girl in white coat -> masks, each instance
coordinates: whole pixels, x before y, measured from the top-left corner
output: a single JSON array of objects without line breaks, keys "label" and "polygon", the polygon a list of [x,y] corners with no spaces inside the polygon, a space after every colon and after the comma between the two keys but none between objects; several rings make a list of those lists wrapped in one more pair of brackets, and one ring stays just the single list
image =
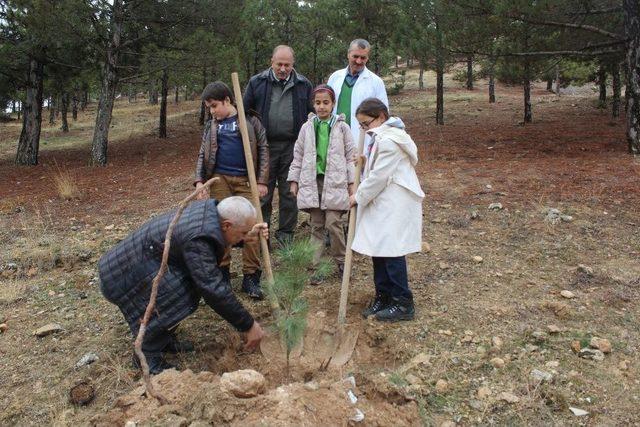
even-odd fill
[{"label": "girl in white coat", "polygon": [[360,126],[372,137],[365,150],[366,161],[363,174],[364,178],[355,195],[350,198],[352,205],[357,203],[357,214],[355,234],[352,249],[357,252],[372,257],[376,295],[372,303],[362,314],[366,317],[374,315],[377,320],[386,321],[411,320],[415,314],[412,294],[409,288],[405,254],[421,251],[422,231],[422,201],[424,195],[414,168],[418,161],[416,145],[406,132],[402,121],[398,118],[389,116],[387,106],[377,98],[369,98],[362,102],[355,112]]}]

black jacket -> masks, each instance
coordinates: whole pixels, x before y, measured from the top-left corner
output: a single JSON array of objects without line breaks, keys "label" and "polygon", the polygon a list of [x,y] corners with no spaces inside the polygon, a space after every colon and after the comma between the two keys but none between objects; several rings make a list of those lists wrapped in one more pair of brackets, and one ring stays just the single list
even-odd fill
[{"label": "black jacket", "polygon": [[[251,77],[245,90],[243,98],[243,103],[246,111],[254,110],[261,116],[263,125],[268,132],[268,122],[272,85],[273,83],[270,76],[271,68]],[[291,76],[294,80],[293,95],[294,132],[296,136],[299,132],[301,127],[307,120],[309,112],[313,112],[312,105],[312,85],[307,78],[293,70]]]},{"label": "black jacket", "polygon": [[[223,256],[225,245],[221,231],[216,207],[217,201],[211,199],[193,202],[186,208],[173,231],[169,255],[168,268],[159,285],[156,309],[148,325],[149,336],[174,326],[196,310],[201,298],[222,317],[240,331],[247,331],[253,324],[253,319],[233,294],[229,282],[224,280],[217,263]],[[151,290],[151,282],[159,270],[166,231],[176,211],[171,211],[153,218],[106,253],[99,261],[98,266],[102,292],[107,299],[118,306],[135,334],[148,303]]]}]

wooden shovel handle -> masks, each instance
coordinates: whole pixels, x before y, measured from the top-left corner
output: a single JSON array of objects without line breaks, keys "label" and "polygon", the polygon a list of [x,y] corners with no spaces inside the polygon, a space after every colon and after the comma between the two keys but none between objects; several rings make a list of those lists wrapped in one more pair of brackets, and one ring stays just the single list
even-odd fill
[{"label": "wooden shovel handle", "polygon": [[[356,205],[350,209],[349,219],[344,268],[341,287],[339,308],[338,315],[338,327],[340,328],[346,322],[346,312],[350,279],[352,263],[353,253],[351,249],[355,232],[356,214]],[[360,129],[357,152],[357,159],[354,183],[354,195],[360,183],[360,179],[363,163],[362,157],[363,153],[365,136],[365,131]]]},{"label": "wooden shovel handle", "polygon": [[[233,72],[231,76],[233,88],[237,106],[239,126],[243,144],[244,153],[247,169],[247,173],[250,185],[252,195],[253,203],[257,213],[257,222],[262,223],[263,219],[253,160],[248,133],[247,124],[241,91],[237,72]],[[266,277],[268,287],[271,288],[274,282],[273,271],[272,271],[270,255],[267,240],[260,234],[261,251],[263,259],[262,267]],[[274,310],[279,308],[277,300],[269,296],[269,302]],[[267,292],[268,295],[272,295],[272,292]]]}]

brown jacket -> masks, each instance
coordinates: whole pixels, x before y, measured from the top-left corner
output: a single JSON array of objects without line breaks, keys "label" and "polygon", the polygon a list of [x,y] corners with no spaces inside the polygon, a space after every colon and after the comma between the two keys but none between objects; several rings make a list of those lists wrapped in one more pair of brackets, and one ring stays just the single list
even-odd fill
[{"label": "brown jacket", "polygon": [[[247,114],[247,126],[257,183],[267,185],[269,178],[269,155],[265,129],[258,118]],[[213,117],[205,126],[201,147],[198,156],[196,168],[194,185],[200,182],[204,183],[213,176],[216,163],[216,156],[218,147],[217,140],[217,131],[212,131],[217,129],[217,121]]]}]

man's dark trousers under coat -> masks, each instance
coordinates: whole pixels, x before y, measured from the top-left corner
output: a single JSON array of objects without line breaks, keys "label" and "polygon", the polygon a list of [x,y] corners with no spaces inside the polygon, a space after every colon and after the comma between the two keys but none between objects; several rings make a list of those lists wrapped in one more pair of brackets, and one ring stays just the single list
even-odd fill
[{"label": "man's dark trousers under coat", "polygon": [[[156,309],[149,322],[142,347],[146,356],[158,356],[169,341],[172,328],[196,310],[201,299],[240,332],[246,332],[252,327],[254,320],[233,294],[229,282],[224,280],[217,261],[223,257],[225,243],[221,231],[215,199],[192,202],[184,211],[173,232],[169,255],[168,268],[159,285]],[[140,321],[149,302],[152,281],[160,267],[166,231],[176,211],[172,211],[157,216],[132,233],[105,254],[99,261],[100,288],[105,298],[119,307],[131,329],[133,336],[137,335]]]},{"label": "man's dark trousers under coat", "polygon": [[312,110],[311,103],[312,85],[304,76],[293,70],[290,76],[291,81],[285,84],[291,95],[291,112],[292,116],[283,121],[292,125],[290,129],[276,128],[282,123],[270,121],[275,120],[274,114],[270,114],[271,103],[275,85],[280,84],[275,78],[270,68],[250,78],[243,99],[244,106],[247,111],[254,110],[260,115],[262,123],[266,130],[269,147],[270,164],[268,190],[268,195],[261,200],[264,221],[270,224],[273,195],[277,184],[279,200],[279,217],[276,237],[279,241],[292,239],[297,221],[297,203],[295,197],[290,193],[287,178],[290,165],[293,159],[293,149],[301,127],[307,119],[309,114]]}]

